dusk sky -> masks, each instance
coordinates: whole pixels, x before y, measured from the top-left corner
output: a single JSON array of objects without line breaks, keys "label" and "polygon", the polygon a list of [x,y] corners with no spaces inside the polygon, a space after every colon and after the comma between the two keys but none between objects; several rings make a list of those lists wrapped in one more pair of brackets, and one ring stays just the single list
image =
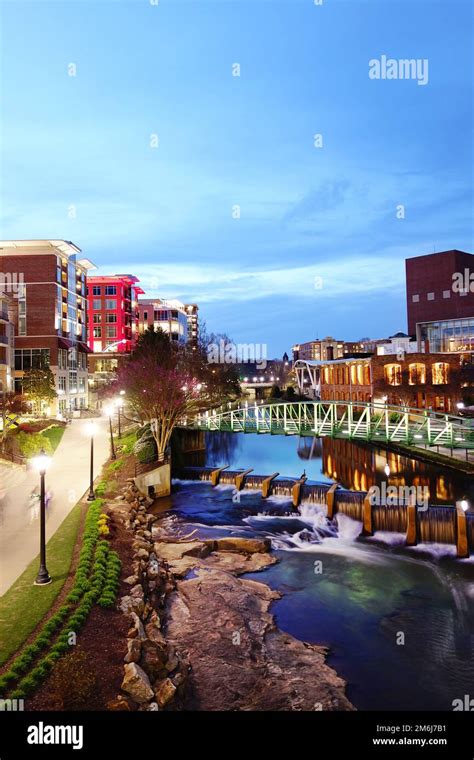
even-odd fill
[{"label": "dusk sky", "polygon": [[[319,6],[312,0],[191,1],[173,0],[120,2],[113,0],[2,1],[2,149],[1,238],[44,238],[73,240],[98,267],[98,273],[130,272],[138,276],[147,294],[198,303],[209,330],[226,332],[237,342],[267,343],[270,357],[290,350],[293,343],[331,335],[339,339],[379,338],[407,329],[404,288],[404,258],[454,248],[473,252],[472,198],[472,2],[326,0]],[[369,60],[382,57],[428,59],[429,82],[369,79]],[[314,147],[314,134],[322,134],[322,147]],[[405,218],[396,218],[399,205],[405,206]],[[233,76],[233,64],[240,64],[240,76]]]}]

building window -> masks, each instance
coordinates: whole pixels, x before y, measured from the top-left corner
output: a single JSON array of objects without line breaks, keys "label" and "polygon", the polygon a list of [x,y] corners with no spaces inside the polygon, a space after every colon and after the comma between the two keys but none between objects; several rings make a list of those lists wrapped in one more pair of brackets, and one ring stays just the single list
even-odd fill
[{"label": "building window", "polygon": [[117,315],[114,313],[106,313],[105,318],[105,322],[108,323],[116,323],[117,321]]},{"label": "building window", "polygon": [[76,371],[72,371],[70,372],[69,373],[69,392],[72,393],[77,393],[77,373]]},{"label": "building window", "polygon": [[26,336],[27,332],[26,321],[26,289],[22,286],[18,299],[18,336]]},{"label": "building window", "polygon": [[116,326],[112,326],[108,325],[106,327],[106,337],[109,338],[116,338],[117,335],[117,331]]},{"label": "building window", "polygon": [[111,296],[116,295],[116,286],[114,285],[109,285],[105,286],[105,295],[107,296]]},{"label": "building window", "polygon": [[117,307],[117,300],[115,299],[106,299],[105,302],[105,308],[108,310],[115,310]]},{"label": "building window", "polygon": [[58,390],[61,392],[65,393],[67,389],[66,386],[66,376],[59,375],[58,378]]},{"label": "building window", "polygon": [[93,323],[97,324],[102,322],[102,317],[101,313],[99,313],[93,315]]},{"label": "building window", "polygon": [[58,365],[59,369],[67,369],[68,365],[67,354],[67,350],[63,349],[59,349],[58,352]]},{"label": "building window", "polygon": [[386,364],[384,370],[385,382],[390,385],[397,386],[402,385],[402,369],[400,364]]},{"label": "building window", "polygon": [[413,295],[412,296],[412,303],[418,303],[419,301],[419,295],[417,294]]},{"label": "building window", "polygon": [[101,336],[101,327],[94,327],[93,332],[93,337],[96,338],[100,338]]},{"label": "building window", "polygon": [[93,309],[96,310],[100,310],[102,307],[102,303],[101,299],[94,299],[93,302]]},{"label": "building window", "polygon": [[143,312],[143,317],[144,321],[147,321],[148,319],[148,312],[146,311]]},{"label": "building window", "polygon": [[449,299],[451,296],[451,291],[449,290],[444,290],[443,293],[443,299]]},{"label": "building window", "polygon": [[449,364],[446,362],[437,362],[432,365],[432,381],[433,385],[448,384],[449,380]]},{"label": "building window", "polygon": [[92,289],[92,292],[94,296],[100,296],[101,294],[101,286],[94,285]]},{"label": "building window", "polygon": [[79,393],[85,393],[86,387],[86,380],[84,376],[78,378],[78,387]]},{"label": "building window", "polygon": [[21,371],[26,371],[32,369],[39,369],[49,367],[50,363],[50,353],[49,349],[34,348],[36,349],[15,349],[15,369]]},{"label": "building window", "polygon": [[418,385],[426,383],[426,369],[424,364],[420,363],[413,363],[409,365],[409,385]]},{"label": "building window", "polygon": [[427,299],[428,301],[432,301],[435,300],[435,294],[434,292],[431,292],[427,293]]}]

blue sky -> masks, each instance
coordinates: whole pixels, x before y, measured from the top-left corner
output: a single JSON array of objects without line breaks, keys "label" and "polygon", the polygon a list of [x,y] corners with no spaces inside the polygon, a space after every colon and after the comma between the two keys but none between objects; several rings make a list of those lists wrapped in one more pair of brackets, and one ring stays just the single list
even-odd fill
[{"label": "blue sky", "polygon": [[[194,1],[174,0],[119,2],[112,0],[2,1],[2,91],[1,238],[69,238],[104,272],[137,273],[147,294],[197,302],[210,330],[227,332],[237,342],[267,343],[269,355],[280,355],[295,342],[329,335],[351,341],[364,336],[381,337],[406,329],[404,258],[456,247],[473,252],[472,62],[473,46],[472,2],[324,0],[320,7],[311,0]],[[411,80],[370,80],[369,60],[382,57],[428,59],[429,80],[425,86]],[[323,147],[315,148],[313,135],[322,134]],[[240,64],[240,77],[231,76],[234,63]],[[158,135],[159,147],[150,147],[151,135]],[[405,218],[396,218],[399,205],[405,206]],[[67,75],[70,63],[76,65],[76,76]],[[240,206],[240,218],[232,218],[235,206]]]}]

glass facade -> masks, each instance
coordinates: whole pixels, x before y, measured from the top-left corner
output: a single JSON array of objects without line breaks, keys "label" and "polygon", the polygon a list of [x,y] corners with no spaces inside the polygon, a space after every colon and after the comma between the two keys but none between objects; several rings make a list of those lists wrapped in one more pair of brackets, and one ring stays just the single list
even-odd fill
[{"label": "glass facade", "polygon": [[50,354],[49,349],[43,348],[27,348],[25,349],[15,349],[15,369],[19,371],[26,371],[32,369],[41,369],[50,366]]},{"label": "glass facade", "polygon": [[418,342],[424,341],[428,342],[430,353],[445,352],[474,351],[474,317],[471,318],[422,323],[418,324]]}]

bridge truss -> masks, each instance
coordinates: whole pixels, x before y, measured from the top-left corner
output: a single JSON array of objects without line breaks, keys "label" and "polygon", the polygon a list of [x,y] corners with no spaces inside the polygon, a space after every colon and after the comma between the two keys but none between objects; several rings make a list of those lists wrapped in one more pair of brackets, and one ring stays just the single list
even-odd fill
[{"label": "bridge truss", "polygon": [[367,441],[375,444],[396,443],[412,447],[443,447],[452,451],[456,449],[474,449],[474,425],[472,420],[433,411],[370,403],[341,401],[309,401],[303,402],[246,405],[224,411],[211,410],[184,421],[183,426],[200,430],[329,437]]}]

